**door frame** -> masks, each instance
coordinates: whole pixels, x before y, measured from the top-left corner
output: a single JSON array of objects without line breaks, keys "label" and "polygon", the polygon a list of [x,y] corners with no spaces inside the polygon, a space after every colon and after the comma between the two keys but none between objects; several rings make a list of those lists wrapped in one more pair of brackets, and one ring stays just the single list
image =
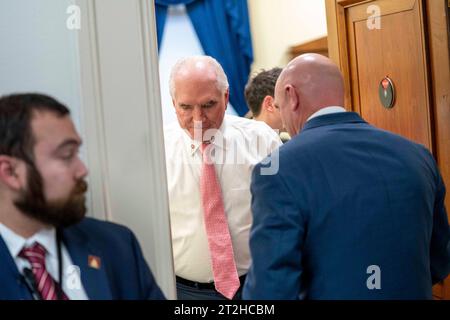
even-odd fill
[{"label": "door frame", "polygon": [[90,215],[126,225],[135,233],[142,247],[144,255],[152,270],[157,282],[168,299],[175,299],[176,295],[171,238],[163,132],[163,126],[159,83],[158,56],[154,3],[150,0],[75,0],[81,11],[81,28],[78,33],[81,85],[82,135],[86,143],[90,190]]}]

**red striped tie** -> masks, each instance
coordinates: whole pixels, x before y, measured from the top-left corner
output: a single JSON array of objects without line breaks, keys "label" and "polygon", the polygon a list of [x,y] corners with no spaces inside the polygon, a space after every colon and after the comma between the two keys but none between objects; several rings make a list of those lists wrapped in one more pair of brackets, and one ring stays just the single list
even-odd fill
[{"label": "red striped tie", "polygon": [[223,203],[221,187],[216,174],[214,164],[211,160],[210,155],[212,145],[206,145],[205,143],[201,145],[201,150],[203,157],[203,162],[200,183],[201,198],[204,214],[204,219],[208,242],[212,263],[212,268],[216,290],[228,299],[232,299],[240,287],[240,283],[234,258],[233,247]]},{"label": "red striped tie", "polygon": [[[56,290],[58,285],[47,271],[45,265],[45,260],[46,250],[43,246],[36,242],[32,246],[27,248],[23,248],[19,254],[19,256],[29,261],[31,265],[37,288],[43,300],[57,300],[58,298]],[[68,300],[68,298],[61,289],[62,299],[64,300]]]}]

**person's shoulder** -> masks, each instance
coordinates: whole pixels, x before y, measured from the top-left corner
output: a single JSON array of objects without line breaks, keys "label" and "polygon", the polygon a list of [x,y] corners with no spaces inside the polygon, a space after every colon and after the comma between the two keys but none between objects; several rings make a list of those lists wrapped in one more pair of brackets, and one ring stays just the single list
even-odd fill
[{"label": "person's shoulder", "polygon": [[177,121],[174,121],[164,126],[163,130],[164,138],[164,144],[166,152],[166,153],[170,153],[175,152],[179,150],[178,146],[183,143],[183,133],[184,135],[183,129],[182,129]]},{"label": "person's shoulder", "polygon": [[177,129],[179,128],[179,123],[177,121],[173,121],[166,124],[163,126],[164,130],[165,131],[171,132],[169,131]]},{"label": "person's shoulder", "polygon": [[96,219],[97,218],[86,217],[80,222],[76,225],[70,228],[79,230],[90,237],[97,238],[114,238],[129,237],[133,235],[133,232],[127,227],[123,225],[108,221]]},{"label": "person's shoulder", "polygon": [[422,144],[415,141],[409,139],[399,134],[386,130],[370,125],[373,131],[378,132],[379,135],[382,136],[381,141],[385,141],[386,143],[390,143],[394,145],[398,148],[400,147],[408,149],[413,152],[420,154],[428,158],[433,158],[432,154],[426,146]]},{"label": "person's shoulder", "polygon": [[276,138],[278,137],[277,133],[269,126],[264,122],[237,116],[231,115],[225,115],[225,119],[227,122],[227,126],[229,127],[253,136],[260,136]]},{"label": "person's shoulder", "polygon": [[180,135],[181,131],[181,129],[179,123],[176,121],[174,121],[164,125],[163,130],[164,136],[165,138],[170,137],[177,136],[175,135]]},{"label": "person's shoulder", "polygon": [[405,141],[406,145],[408,142],[411,146],[411,147],[422,161],[423,161],[434,174],[437,175],[439,171],[438,166],[434,157],[430,150],[424,145],[413,141],[411,141],[403,137],[400,137]]},{"label": "person's shoulder", "polygon": [[227,125],[232,127],[241,128],[249,130],[261,130],[271,129],[267,124],[261,121],[257,121],[253,119],[250,119],[233,115],[225,115],[225,120],[227,121]]}]

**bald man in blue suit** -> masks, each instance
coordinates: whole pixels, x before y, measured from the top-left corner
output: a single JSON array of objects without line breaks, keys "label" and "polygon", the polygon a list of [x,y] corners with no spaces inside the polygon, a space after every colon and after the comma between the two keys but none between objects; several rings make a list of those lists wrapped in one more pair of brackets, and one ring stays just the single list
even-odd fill
[{"label": "bald man in blue suit", "polygon": [[444,279],[450,272],[449,224],[444,204],[445,187],[433,157],[427,149],[402,137],[370,126],[358,114],[344,110],[344,90],[342,76],[338,68],[327,58],[314,54],[305,54],[291,61],[279,77],[275,91],[275,105],[279,107],[284,124],[293,139],[280,148],[278,154],[272,155],[272,161],[279,161],[279,171],[273,175],[263,175],[263,163],[255,167],[251,182],[253,221],[250,239],[252,265],[248,274],[243,293],[244,299],[432,299],[432,285]]}]

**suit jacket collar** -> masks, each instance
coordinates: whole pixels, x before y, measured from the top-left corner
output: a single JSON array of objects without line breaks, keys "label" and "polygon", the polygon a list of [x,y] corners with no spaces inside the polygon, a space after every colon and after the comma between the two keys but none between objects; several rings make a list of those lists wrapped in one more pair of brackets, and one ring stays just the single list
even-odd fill
[{"label": "suit jacket collar", "polygon": [[[88,235],[77,226],[76,226],[63,230],[63,241],[68,251],[73,263],[80,268],[80,275],[82,284],[89,299],[94,300],[109,300],[113,298],[107,275],[105,261],[107,260],[102,252],[90,243]],[[91,256],[100,259],[100,264],[99,268],[92,267],[89,260]]]},{"label": "suit jacket collar", "polygon": [[0,274],[0,282],[1,286],[0,290],[6,293],[0,294],[3,298],[8,299],[14,300],[27,299],[32,299],[31,295],[21,281],[22,277],[13,258],[10,253],[8,248],[2,237],[0,235],[0,261],[2,268]]},{"label": "suit jacket collar", "polygon": [[337,113],[328,114],[316,117],[306,122],[301,132],[317,127],[331,125],[335,124],[352,123],[368,123],[357,114],[358,113],[352,112],[341,112]]}]

